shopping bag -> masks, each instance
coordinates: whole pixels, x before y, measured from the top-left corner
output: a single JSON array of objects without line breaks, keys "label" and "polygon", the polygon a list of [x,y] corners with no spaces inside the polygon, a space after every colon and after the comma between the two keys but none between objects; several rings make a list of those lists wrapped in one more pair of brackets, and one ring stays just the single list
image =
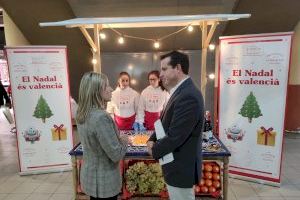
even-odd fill
[{"label": "shopping bag", "polygon": [[14,122],[14,120],[9,108],[4,106],[4,107],[1,108],[4,115],[9,123],[9,124],[13,124]]}]

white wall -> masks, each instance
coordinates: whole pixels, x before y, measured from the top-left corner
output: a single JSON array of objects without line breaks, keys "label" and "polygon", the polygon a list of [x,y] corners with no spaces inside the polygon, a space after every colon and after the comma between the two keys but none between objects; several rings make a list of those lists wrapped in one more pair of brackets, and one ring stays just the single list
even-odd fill
[{"label": "white wall", "polygon": [[299,21],[295,28],[294,32],[294,36],[292,46],[291,62],[290,71],[289,84],[292,85],[300,85],[300,21]]},{"label": "white wall", "polygon": [[19,46],[30,45],[29,41],[27,40],[23,34],[12,20],[3,9],[4,33],[5,31],[6,46]]}]

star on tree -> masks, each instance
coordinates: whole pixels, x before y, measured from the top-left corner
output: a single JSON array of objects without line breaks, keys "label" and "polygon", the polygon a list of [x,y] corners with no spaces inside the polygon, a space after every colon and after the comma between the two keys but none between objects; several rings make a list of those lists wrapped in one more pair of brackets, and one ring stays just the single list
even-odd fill
[{"label": "star on tree", "polygon": [[50,118],[53,114],[52,111],[51,111],[49,106],[46,101],[43,97],[42,95],[41,95],[35,108],[35,110],[33,116],[37,118],[41,118],[43,123],[45,123],[46,118]]},{"label": "star on tree", "polygon": [[253,94],[253,92],[250,92],[250,93],[247,97],[241,109],[240,110],[239,114],[243,116],[244,117],[248,117],[249,124],[250,123],[251,123],[253,118],[257,118],[261,116],[262,116],[262,114],[258,104],[256,100],[256,98]]}]

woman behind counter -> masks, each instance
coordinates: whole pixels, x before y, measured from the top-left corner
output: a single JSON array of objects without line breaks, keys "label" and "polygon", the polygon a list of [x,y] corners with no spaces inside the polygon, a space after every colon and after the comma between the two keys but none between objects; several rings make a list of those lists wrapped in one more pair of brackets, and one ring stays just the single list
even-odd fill
[{"label": "woman behind counter", "polygon": [[92,72],[87,72],[82,78],[80,83],[78,107],[76,119],[80,140],[84,149],[83,160],[83,164],[80,177],[82,188],[85,194],[89,195],[91,200],[98,199],[103,199],[116,200],[118,195],[121,190],[122,182],[119,165],[119,161],[124,157],[128,143],[128,138],[125,136],[119,136],[118,129],[110,115],[105,111],[106,103],[111,100],[112,89],[109,85],[107,77],[103,74]]},{"label": "woman behind counter", "polygon": [[139,99],[139,94],[135,90],[130,87],[130,75],[126,72],[121,72],[119,75],[118,83],[118,87],[114,90],[112,94],[112,98],[111,102],[109,102],[107,107],[107,111],[112,114],[117,125],[120,130],[132,130],[133,128],[134,123],[136,119],[136,115],[138,107]]},{"label": "woman behind counter", "polygon": [[140,97],[137,118],[136,122],[137,121],[139,125],[139,129],[140,131],[149,130],[154,130],[154,122],[158,119],[159,119],[161,112],[166,105],[168,101],[169,97],[169,95],[163,87],[160,81],[159,75],[159,71],[155,70],[151,71],[148,75],[149,86],[145,88],[142,92]]}]

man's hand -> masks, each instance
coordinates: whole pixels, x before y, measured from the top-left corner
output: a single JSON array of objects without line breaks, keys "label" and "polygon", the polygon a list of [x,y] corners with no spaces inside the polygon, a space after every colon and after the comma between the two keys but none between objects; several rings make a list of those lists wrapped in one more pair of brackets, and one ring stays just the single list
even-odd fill
[{"label": "man's hand", "polygon": [[129,136],[128,139],[128,144],[131,146],[133,146],[134,140],[135,139],[131,136]]},{"label": "man's hand", "polygon": [[148,152],[152,157],[152,150],[154,143],[153,141],[148,141],[147,144],[147,148]]},{"label": "man's hand", "polygon": [[12,106],[10,102],[8,102],[4,105],[7,107],[10,109],[11,109],[11,105]]},{"label": "man's hand", "polygon": [[123,134],[119,136],[121,137],[120,138],[122,142],[128,145],[131,145],[132,147],[132,137],[125,134]]}]

